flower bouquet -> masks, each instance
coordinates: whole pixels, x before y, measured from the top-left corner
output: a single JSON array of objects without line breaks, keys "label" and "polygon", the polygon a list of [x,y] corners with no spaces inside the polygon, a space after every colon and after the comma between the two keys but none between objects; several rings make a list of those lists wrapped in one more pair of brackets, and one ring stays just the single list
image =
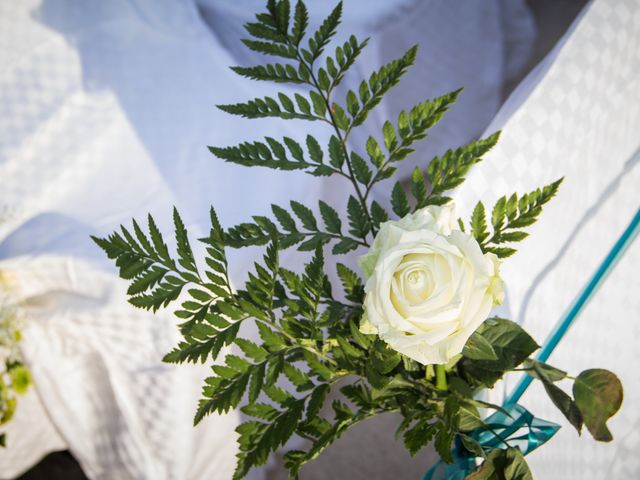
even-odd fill
[{"label": "flower bouquet", "polygon": [[[197,260],[186,229],[177,210],[173,213],[177,254],[171,253],[151,215],[146,233],[138,223],[95,241],[116,263],[121,277],[129,281],[130,303],[153,311],[177,301],[183,341],[164,358],[168,362],[205,362],[216,359],[195,416],[196,424],[213,411],[221,413],[238,407],[251,419],[237,428],[240,451],[234,478],[240,479],[295,436],[307,441],[306,449],[286,452],[285,463],[292,478],[297,478],[301,468],[355,424],[382,413],[398,412],[402,419],[397,431],[412,455],[432,442],[442,459],[424,478],[513,479],[532,478],[524,456],[552,436],[559,426],[536,418],[515,401],[501,406],[483,400],[482,392],[493,387],[508,371],[524,371],[541,382],[552,401],[579,433],[584,425],[597,441],[612,440],[606,422],[621,407],[622,387],[614,373],[595,368],[574,376],[530,356],[540,347],[517,323],[489,315],[504,297],[499,264],[510,255],[560,187],[561,180],[525,194],[499,197],[489,213],[480,201],[467,222],[457,216],[449,192],[464,182],[466,173],[498,142],[498,133],[443,154],[414,169],[407,186],[397,179],[390,188],[390,208],[371,198],[372,186],[393,178],[399,163],[410,157],[414,143],[424,138],[455,101],[461,90],[419,103],[393,121],[386,121],[379,136],[371,136],[361,148],[352,149],[349,138],[415,61],[417,46],[370,75],[338,102],[336,89],[368,43],[352,36],[330,54],[324,54],[341,21],[341,2],[311,34],[306,4],[298,0],[292,13],[289,0],[270,0],[264,13],[245,26],[250,38],[242,41],[250,50],[284,60],[250,67],[232,67],[237,74],[256,80],[297,84],[300,91],[219,106],[225,112],[251,119],[268,117],[320,122],[332,133],[325,145],[310,134],[303,138],[268,138],[225,147],[209,147],[212,153],[223,160],[245,166],[304,171],[312,175],[343,177],[350,190],[345,217],[324,200],[312,208],[294,200],[287,206],[272,205],[272,217],[259,216],[231,228],[222,227],[212,207],[210,235],[200,240],[206,253],[204,269]],[[229,279],[226,249],[266,245],[265,254],[241,289],[233,288]],[[301,268],[279,264],[280,252],[293,247],[310,255],[310,260]],[[243,322],[256,322],[261,341],[255,342],[239,335]],[[336,259],[358,249],[361,272],[355,272]],[[343,397],[332,402],[332,416],[321,415],[331,389]],[[566,378],[574,380],[572,396],[555,384]],[[221,355],[226,346],[233,345],[243,354]],[[340,286],[331,283],[327,272],[335,269]],[[293,388],[282,389],[279,378],[285,377]]]},{"label": "flower bouquet", "polygon": [[[19,326],[19,319],[15,307],[10,300],[9,290],[3,277],[3,273],[0,269],[0,426],[4,425],[12,419],[17,407],[18,396],[26,394],[31,382],[31,376],[29,371],[23,363],[18,347],[21,337]],[[6,433],[0,431],[0,447],[6,447]]]}]

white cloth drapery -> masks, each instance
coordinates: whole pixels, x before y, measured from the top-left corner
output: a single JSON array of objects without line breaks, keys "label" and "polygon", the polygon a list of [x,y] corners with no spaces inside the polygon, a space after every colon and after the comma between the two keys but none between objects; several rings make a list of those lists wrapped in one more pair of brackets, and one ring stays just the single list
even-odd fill
[{"label": "white cloth drapery", "polygon": [[[39,397],[25,402],[34,416],[17,416],[8,439],[16,442],[0,454],[0,478],[10,478],[29,466],[39,455],[67,444],[91,479],[228,479],[233,467],[235,414],[209,419],[193,430],[191,419],[207,367],[162,365],[159,360],[178,338],[171,312],[153,315],[133,310],[125,301],[124,283],[117,280],[110,264],[89,240],[89,234],[106,235],[119,224],[152,212],[163,231],[170,232],[170,206],[177,205],[194,237],[205,231],[209,204],[215,205],[225,226],[268,212],[268,204],[297,199],[313,205],[319,197],[344,204],[345,185],[294,173],[242,168],[220,162],[206,153],[205,144],[230,145],[247,139],[247,134],[300,137],[299,122],[246,121],[217,112],[213,105],[273,94],[275,86],[239,80],[226,66],[252,59],[231,49],[229,34],[219,36],[206,25],[197,9],[214,25],[240,25],[247,10],[229,9],[227,2],[154,0],[91,2],[67,0],[31,0],[0,3],[0,103],[5,114],[0,119],[0,177],[3,181],[1,205],[8,208],[8,220],[0,226],[0,267],[12,271],[31,319],[25,329],[24,354],[33,371]],[[520,251],[504,268],[512,313],[541,339],[604,254],[633,209],[639,170],[626,161],[637,146],[638,94],[638,1],[599,0],[587,11],[545,72],[535,78],[534,88],[511,99],[520,106],[507,119],[501,144],[473,173],[458,195],[463,211],[479,196],[488,201],[513,190],[525,191],[564,174],[567,178],[563,190]],[[419,155],[428,156],[479,134],[500,104],[501,85],[518,69],[518,62],[505,62],[505,37],[526,51],[532,27],[522,9],[523,2],[494,1],[461,8],[444,1],[414,2],[403,0],[395,12],[381,3],[379,13],[353,22],[353,28],[374,38],[359,72],[363,75],[417,42],[424,43],[418,67],[367,124],[366,134],[379,135],[379,120],[419,101],[468,84],[468,91]],[[620,373],[627,386],[627,407],[636,396],[629,366],[630,347],[623,342],[638,329],[622,314],[639,311],[630,269],[639,261],[635,246],[572,334],[591,347],[579,356],[568,346],[552,359],[561,367],[583,369],[590,358]],[[531,455],[535,473],[542,478],[602,478],[561,455],[583,449],[601,472],[618,456],[613,468],[632,465],[623,450],[639,440],[631,427],[638,418],[625,407],[612,424],[622,447],[597,445],[584,438],[577,444],[566,427],[554,447]],[[240,282],[258,252],[230,252],[233,281]],[[532,391],[526,400],[541,417],[556,418],[543,394]],[[312,124],[302,126],[323,136],[323,131]],[[593,207],[600,196],[607,198],[600,208]],[[346,2],[346,8],[358,9],[358,2]],[[606,354],[617,345],[617,356]]]},{"label": "white cloth drapery", "polygon": [[[141,479],[230,478],[236,449],[234,439],[235,413],[223,418],[209,418],[195,431],[190,422],[207,367],[161,365],[160,359],[178,338],[171,312],[153,314],[135,311],[125,302],[124,282],[118,281],[109,262],[89,239],[90,234],[105,235],[134,216],[141,220],[151,211],[163,231],[170,232],[170,207],[177,204],[194,238],[207,230],[208,204],[216,205],[223,224],[230,225],[269,211],[270,203],[286,204],[290,198],[313,203],[320,197],[344,204],[343,185],[299,174],[242,168],[217,161],[204,149],[206,144],[231,145],[247,139],[247,127],[260,136],[300,136],[299,122],[247,121],[218,112],[213,105],[271,94],[275,86],[240,80],[227,66],[252,59],[237,53],[239,27],[253,8],[229,10],[227,1],[152,0],[85,2],[70,0],[31,0],[23,2],[1,2],[2,68],[0,75],[0,104],[5,114],[0,119],[0,175],[3,179],[2,204],[10,214],[0,228],[2,268],[11,271],[30,316],[24,331],[23,352],[31,367],[37,387],[9,433],[10,448],[0,452],[0,478],[12,477],[29,466],[38,456],[67,444],[90,478]],[[476,45],[478,69],[488,61],[488,54],[500,59],[503,46],[501,1],[467,10],[466,17],[489,21],[495,31],[483,32],[480,20],[465,35],[444,34],[432,26],[427,37],[432,52],[442,51],[449,42],[463,52]],[[345,19],[363,36],[394,17],[397,30],[417,2],[368,2],[366,19],[358,13],[363,4],[347,1]],[[483,83],[460,109],[489,119],[498,105],[504,68],[502,61],[483,67]],[[240,282],[258,252],[231,252],[232,280]],[[361,75],[391,59],[374,40]],[[459,12],[442,9],[443,2],[432,2],[442,25],[456,26]],[[453,75],[446,68],[433,77],[438,95],[464,82],[445,83]],[[476,135],[483,125],[470,123],[462,135]],[[412,42],[426,39],[414,22]],[[486,98],[479,114],[473,99]],[[198,10],[212,23],[213,31],[203,21]],[[396,56],[409,46],[398,44]],[[391,44],[392,28],[383,45]]]}]

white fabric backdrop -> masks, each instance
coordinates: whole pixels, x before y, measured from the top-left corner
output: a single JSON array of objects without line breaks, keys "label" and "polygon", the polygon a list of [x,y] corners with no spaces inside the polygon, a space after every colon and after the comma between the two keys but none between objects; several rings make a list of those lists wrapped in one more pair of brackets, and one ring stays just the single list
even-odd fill
[{"label": "white fabric backdrop", "polygon": [[[124,302],[123,283],[116,279],[111,265],[88,239],[89,234],[106,234],[132,216],[151,212],[168,232],[170,205],[177,204],[195,236],[206,229],[208,204],[217,205],[223,223],[229,225],[267,211],[270,203],[335,196],[344,187],[301,175],[244,169],[214,161],[203,146],[232,144],[246,138],[246,122],[214,110],[214,104],[269,94],[273,86],[240,81],[226,66],[248,59],[239,54],[236,40],[226,45],[250,8],[223,11],[228,2],[203,2],[205,17],[214,20],[212,32],[189,1],[80,2],[71,0],[0,1],[1,43],[0,103],[5,113],[0,120],[0,173],[5,180],[1,202],[11,215],[0,231],[2,267],[13,271],[16,285],[32,316],[25,329],[24,354],[32,369],[47,417],[33,393],[12,426],[9,449],[0,453],[0,475],[8,479],[29,466],[38,456],[67,444],[91,478],[229,478],[235,449],[232,439],[235,415],[222,419],[209,419],[196,431],[190,422],[206,367],[174,368],[158,363],[177,337],[169,312],[155,316],[135,311]],[[466,14],[492,22],[496,30],[485,34],[478,19],[474,30],[458,36],[451,28],[445,35],[431,24],[429,36],[432,51],[476,49],[478,68],[488,60],[480,54],[485,50],[500,58],[504,42],[500,34],[501,2],[491,2],[488,9],[477,7]],[[484,66],[484,82],[459,109],[482,118],[465,133],[469,137],[477,133],[498,105],[504,65]],[[367,3],[369,15],[360,19],[361,4],[349,1],[344,15],[357,31],[370,33],[390,15],[389,2]],[[253,121],[252,128],[264,135],[295,135],[300,124]],[[257,252],[232,254],[233,279],[239,282]],[[444,69],[432,76],[438,95],[465,82],[458,78],[450,89],[445,82],[461,74]],[[373,45],[366,71],[379,65],[380,47]],[[435,1],[442,24],[455,22],[454,10],[448,13]],[[409,41],[425,40],[418,23]],[[394,18],[399,29],[406,12],[401,11]],[[397,41],[396,56],[408,46]],[[252,195],[237,196],[240,177],[243,191]],[[487,104],[479,113],[476,98]],[[403,8],[419,8],[404,0]]]},{"label": "white fabric backdrop", "polygon": [[[5,181],[1,202],[11,215],[0,231],[2,267],[11,271],[32,316],[25,329],[23,349],[48,416],[18,416],[9,438],[21,437],[0,453],[0,476],[11,477],[29,466],[35,458],[66,443],[90,478],[229,478],[233,462],[235,415],[209,419],[197,430],[192,429],[190,421],[207,367],[169,367],[158,361],[176,340],[175,321],[168,312],[155,316],[135,311],[125,303],[123,282],[116,280],[112,266],[89,240],[88,234],[106,234],[119,224],[151,212],[165,231],[170,231],[170,205],[177,204],[195,237],[206,228],[208,204],[215,204],[226,226],[268,211],[269,203],[283,203],[292,198],[307,200],[329,197],[340,203],[342,186],[300,175],[241,168],[215,161],[203,146],[233,144],[246,138],[247,122],[215,111],[214,104],[267,95],[274,86],[239,80],[226,66],[247,59],[227,50],[220,40],[230,41],[230,33],[207,27],[190,1],[151,0],[99,2],[52,0],[16,2],[0,1],[1,43],[0,103],[5,113],[0,120],[0,174]],[[462,35],[430,28],[431,52],[441,51],[452,45],[460,51],[476,46],[478,68],[488,59],[480,55],[486,49],[499,58],[503,47],[500,1],[470,10],[496,27],[495,31],[484,33],[479,25]],[[498,105],[504,67],[502,61],[483,67],[485,81],[459,110],[477,113],[475,98],[489,98],[481,114],[486,122]],[[346,16],[357,31],[370,32],[390,14],[389,3],[379,2],[366,18],[357,19],[363,3],[348,2]],[[295,135],[300,124],[252,121],[251,128],[263,135]],[[243,20],[232,11],[215,12],[228,2],[207,2],[219,24],[238,27]],[[257,251],[232,255],[233,280],[240,281]],[[444,69],[431,79],[439,85],[458,74]],[[441,22],[455,25],[455,15],[432,3],[441,10]],[[378,48],[373,45],[368,70],[378,67]],[[416,24],[411,42],[425,38]],[[482,129],[482,122],[465,133],[470,137]],[[29,426],[50,419],[55,427]],[[409,46],[398,43],[397,54]],[[404,8],[418,8],[405,1]],[[29,402],[37,412],[39,403]]]},{"label": "white fabric backdrop", "polygon": [[[167,232],[171,204],[177,204],[195,236],[206,228],[207,204],[214,204],[226,226],[268,211],[268,204],[297,199],[329,198],[339,205],[343,186],[300,175],[237,167],[214,160],[203,146],[234,144],[246,138],[247,122],[215,111],[213,104],[269,94],[274,86],[238,80],[226,67],[249,59],[227,49],[228,34],[213,34],[189,1],[85,2],[57,0],[14,2],[0,0],[0,103],[5,113],[0,119],[0,176],[4,181],[1,204],[10,208],[11,218],[0,233],[2,267],[11,269],[33,316],[25,331],[24,349],[46,411],[61,435],[35,436],[36,429],[16,422],[12,436],[38,438],[24,451],[18,441],[0,455],[0,476],[11,477],[31,464],[35,455],[61,446],[62,437],[91,478],[229,478],[233,463],[235,415],[208,419],[196,430],[190,422],[206,367],[168,367],[157,361],[177,338],[170,312],[155,316],[132,310],[125,302],[123,283],[116,280],[111,266],[88,239],[89,234],[105,234],[134,215],[152,213]],[[616,236],[616,227],[625,221],[631,188],[618,188],[591,224],[597,243],[580,233],[583,249],[571,247],[562,262],[524,302],[533,278],[563,249],[555,242],[568,238],[572,229],[622,167],[626,150],[632,150],[633,105],[599,75],[583,76],[585,70],[598,73],[605,64],[629,96],[636,94],[632,65],[633,25],[637,26],[637,2],[628,0],[614,9],[612,1],[601,0],[586,15],[582,30],[594,47],[582,50],[576,41],[570,55],[563,50],[543,80],[549,86],[531,96],[539,103],[523,104],[513,118],[517,126],[507,126],[501,145],[484,167],[478,167],[459,198],[495,198],[500,192],[529,188],[563,173],[571,179],[519,255],[505,269],[513,312],[541,337],[552,322],[576,291],[566,278],[578,285],[602,256],[597,247]],[[513,76],[522,61],[505,62],[505,38],[526,53],[533,29],[521,2],[491,2],[459,10],[445,2],[404,2],[402,11],[393,15],[384,7],[353,26],[370,36],[387,17],[396,21],[374,37],[363,73],[417,42],[423,43],[420,66],[370,122],[367,130],[378,132],[381,117],[415,103],[417,90],[427,98],[466,84],[470,86],[423,156],[479,134],[499,106],[502,84]],[[221,20],[220,25],[238,25],[247,11],[223,11],[224,2],[201,2],[205,19]],[[251,128],[262,135],[295,135],[300,124],[252,121]],[[239,282],[256,252],[233,253],[233,279]],[[583,106],[583,99],[618,99],[617,109],[602,100],[596,112]],[[617,147],[606,168],[599,162],[611,144]],[[623,275],[618,292],[622,297],[634,285]],[[238,178],[243,180],[246,197],[238,197]],[[357,2],[347,2],[347,8],[358,9]],[[555,102],[552,114],[544,102]]]}]

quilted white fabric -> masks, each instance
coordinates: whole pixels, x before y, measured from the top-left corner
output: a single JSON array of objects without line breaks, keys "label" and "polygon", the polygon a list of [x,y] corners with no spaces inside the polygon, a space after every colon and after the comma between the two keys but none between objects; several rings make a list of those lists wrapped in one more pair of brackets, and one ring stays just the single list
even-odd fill
[{"label": "quilted white fabric", "polygon": [[[112,276],[98,271],[86,263],[59,256],[46,256],[36,262],[20,259],[3,262],[3,268],[15,274],[13,284],[18,291],[24,314],[29,318],[22,349],[34,376],[36,388],[58,433],[43,419],[16,418],[8,432],[10,445],[3,457],[3,478],[14,477],[13,466],[33,459],[34,453],[47,453],[44,447],[61,449],[60,438],[68,439],[68,445],[80,461],[89,478],[229,478],[234,464],[233,443],[228,443],[238,420],[237,415],[214,416],[209,423],[193,428],[192,416],[199,394],[199,387],[208,367],[172,366],[158,363],[158,352],[170,349],[177,340],[177,333],[169,313],[156,317],[134,310],[120,300],[126,293],[125,285],[113,282]],[[30,399],[23,414],[41,414]]]},{"label": "quilted white fabric", "polygon": [[[216,112],[214,104],[270,94],[273,86],[241,81],[225,67],[238,61],[188,0],[82,2],[71,0],[0,1],[0,150],[1,204],[11,215],[0,231],[0,261],[13,272],[32,318],[25,329],[24,354],[31,367],[46,416],[24,418],[13,433],[45,431],[32,445],[16,442],[0,454],[0,477],[10,478],[29,466],[37,453],[61,447],[63,438],[91,479],[229,479],[233,468],[235,415],[209,418],[196,430],[190,424],[206,367],[166,367],[158,361],[176,340],[175,321],[168,312],[154,316],[136,311],[125,303],[124,284],[116,279],[112,266],[88,239],[89,234],[105,235],[118,224],[152,212],[164,231],[169,231],[169,208],[176,203],[195,237],[207,227],[207,204],[216,204],[223,223],[229,225],[268,211],[269,203],[330,198],[342,203],[343,184],[320,181],[300,174],[241,168],[215,161],[203,146],[234,144],[247,138],[247,121]],[[512,310],[541,338],[600,258],[598,246],[611,244],[633,206],[628,206],[637,169],[622,167],[634,148],[633,132],[637,130],[637,81],[631,77],[637,69],[637,1],[600,0],[591,8],[567,43],[537,88],[512,116],[499,149],[474,174],[459,196],[464,206],[478,195],[492,200],[499,192],[530,188],[562,174],[569,177],[564,189],[519,255],[505,267]],[[513,2],[495,2],[458,11],[442,9],[445,2],[402,2],[406,10],[381,44],[374,44],[366,63],[372,68],[391,56],[381,46],[395,43],[395,55],[415,41],[424,42],[423,61],[450,48],[449,69],[420,71],[385,109],[408,108],[415,98],[412,91],[424,87],[425,98],[476,80],[483,88],[471,88],[453,113],[454,130],[441,132],[434,145],[453,144],[478,133],[498,108],[501,85],[519,66],[498,61],[487,67],[490,58],[503,58],[504,13],[510,11],[521,31],[531,33],[531,24]],[[299,136],[299,123],[254,121],[249,128],[260,135]],[[257,252],[232,252],[233,279],[240,282]],[[600,312],[638,312],[638,304],[617,302],[614,294]],[[589,209],[603,192],[612,192],[596,215]],[[623,297],[634,284],[624,275],[616,291]],[[579,225],[585,225],[570,248],[561,247]],[[464,52],[468,70],[450,74]],[[376,29],[376,18],[368,16],[361,29]],[[617,331],[623,332],[624,315],[616,315]],[[379,132],[379,117],[374,117],[369,131]],[[453,21],[464,13],[468,21],[460,26]],[[431,23],[422,35],[421,15]],[[528,293],[537,274],[545,277]],[[29,425],[51,419],[47,427]],[[526,34],[520,46],[526,50]]]}]

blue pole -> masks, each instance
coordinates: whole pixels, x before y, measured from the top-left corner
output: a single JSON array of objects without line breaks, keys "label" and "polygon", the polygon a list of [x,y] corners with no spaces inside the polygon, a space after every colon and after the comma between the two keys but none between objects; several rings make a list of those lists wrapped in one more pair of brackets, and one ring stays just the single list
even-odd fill
[{"label": "blue pole", "polygon": [[[638,209],[634,217],[589,281],[560,320],[545,342],[536,359],[542,362],[546,362],[573,322],[596,291],[604,281],[615,265],[640,231],[640,209]],[[532,377],[526,373],[521,379],[511,394],[507,397],[505,404],[513,404],[518,402],[532,381]]]}]

